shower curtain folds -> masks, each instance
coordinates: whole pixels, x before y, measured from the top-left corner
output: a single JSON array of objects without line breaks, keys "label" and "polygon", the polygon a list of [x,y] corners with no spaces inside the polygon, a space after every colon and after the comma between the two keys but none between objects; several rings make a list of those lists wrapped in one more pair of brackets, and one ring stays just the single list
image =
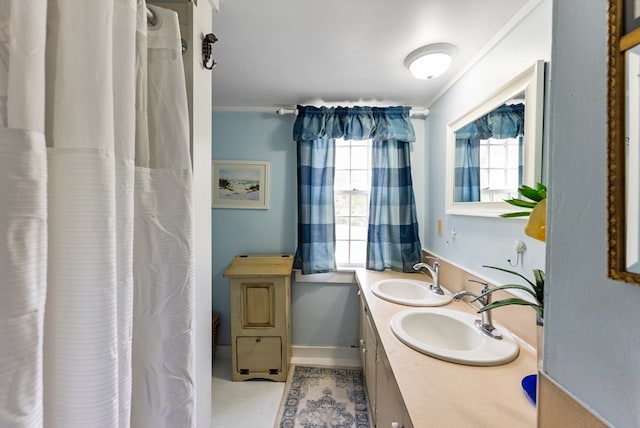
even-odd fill
[{"label": "shower curtain folds", "polygon": [[[81,0],[0,0],[0,251],[0,427],[193,427],[193,313],[191,177],[186,97],[177,14],[154,6],[154,14],[160,18],[154,34],[163,34],[161,47],[147,49],[146,3],[142,0],[91,1]],[[156,84],[147,92],[147,76],[162,75],[166,86],[159,88],[173,98],[171,108],[157,106]],[[160,51],[162,60],[146,71],[147,58]],[[152,156],[138,159],[138,152]],[[133,384],[134,379],[143,379],[145,383]]]}]

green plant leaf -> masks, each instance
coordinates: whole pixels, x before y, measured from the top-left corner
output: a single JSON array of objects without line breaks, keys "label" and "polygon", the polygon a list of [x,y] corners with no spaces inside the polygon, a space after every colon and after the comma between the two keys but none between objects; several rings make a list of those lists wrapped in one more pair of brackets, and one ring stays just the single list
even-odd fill
[{"label": "green plant leaf", "polygon": [[537,286],[527,278],[519,273],[506,269],[487,265],[483,265],[483,267],[489,268],[502,271],[519,277],[523,279],[528,283],[530,284],[533,289]]},{"label": "green plant leaf", "polygon": [[518,207],[530,208],[534,208],[537,204],[537,202],[531,202],[516,198],[511,199],[505,200],[505,202]]},{"label": "green plant leaf", "polygon": [[519,193],[523,196],[529,199],[534,201],[539,202],[544,199],[544,196],[540,194],[539,190],[530,187],[525,185],[522,185],[518,190]]},{"label": "green plant leaf", "polygon": [[529,211],[525,212],[518,212],[506,213],[500,214],[500,217],[505,218],[524,217],[529,216],[531,212]]},{"label": "green plant leaf", "polygon": [[539,303],[543,306],[544,297],[545,273],[539,269],[534,269],[533,271],[535,279],[535,284],[534,289],[536,294],[536,298]]},{"label": "green plant leaf", "polygon": [[547,187],[543,184],[539,182],[537,183],[536,184],[536,188],[539,194],[544,198],[548,197],[547,196]]},{"label": "green plant leaf", "polygon": [[535,303],[527,301],[523,299],[514,297],[497,301],[494,302],[479,309],[477,312],[480,313],[497,308],[511,305],[515,305],[530,306],[543,318],[543,307]]}]

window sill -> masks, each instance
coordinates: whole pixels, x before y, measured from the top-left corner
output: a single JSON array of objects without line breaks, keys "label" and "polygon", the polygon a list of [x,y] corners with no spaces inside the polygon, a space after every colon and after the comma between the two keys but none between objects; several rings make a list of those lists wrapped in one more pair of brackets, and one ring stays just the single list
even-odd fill
[{"label": "window sill", "polygon": [[353,269],[346,269],[333,272],[311,274],[303,275],[301,270],[297,269],[294,269],[294,281],[297,283],[325,283],[348,284],[355,284],[355,268]]}]

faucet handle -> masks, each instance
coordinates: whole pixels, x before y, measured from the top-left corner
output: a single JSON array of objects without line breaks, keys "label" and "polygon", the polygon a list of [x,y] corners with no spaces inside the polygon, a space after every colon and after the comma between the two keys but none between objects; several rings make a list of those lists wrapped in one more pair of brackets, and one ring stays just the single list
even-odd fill
[{"label": "faucet handle", "polygon": [[424,259],[428,260],[432,260],[432,266],[434,269],[438,269],[440,265],[440,261],[439,257],[431,256],[425,256]]},{"label": "faucet handle", "polygon": [[483,296],[483,294],[489,291],[489,285],[487,282],[473,279],[467,279],[468,282],[471,282],[480,284],[484,287],[481,290],[480,295],[475,299],[477,300],[483,305],[487,305],[492,302],[491,301],[491,295],[489,294]]},{"label": "faucet handle", "polygon": [[483,287],[481,291],[483,293],[489,290],[489,285],[487,282],[479,280],[471,279],[467,279],[468,283],[469,282],[477,283],[483,285]]}]

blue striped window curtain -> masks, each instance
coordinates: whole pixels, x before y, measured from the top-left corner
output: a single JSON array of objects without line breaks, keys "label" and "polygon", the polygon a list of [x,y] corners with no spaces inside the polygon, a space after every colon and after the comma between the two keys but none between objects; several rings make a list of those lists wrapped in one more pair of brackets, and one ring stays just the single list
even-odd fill
[{"label": "blue striped window curtain", "polygon": [[410,164],[410,147],[408,142],[391,139],[373,142],[372,159],[372,184],[370,200],[366,269],[380,271],[387,269],[406,272],[413,272],[413,265],[421,260],[421,250]]},{"label": "blue striped window curtain", "polygon": [[374,107],[327,107],[297,106],[298,114],[293,131],[293,138],[297,142],[298,212],[298,243],[294,264],[303,274],[327,272],[335,270],[335,221],[333,191],[334,177],[335,139],[342,138],[346,140],[373,140],[373,172],[372,183],[366,267],[373,270],[392,269],[408,272],[412,265],[420,260],[420,245],[409,159],[409,143],[415,141],[415,134],[409,118],[409,107],[378,108]]},{"label": "blue striped window curtain", "polygon": [[502,139],[519,137],[520,147],[519,168],[520,182],[522,182],[523,161],[522,150],[524,130],[524,104],[506,104],[500,106],[491,112],[464,126],[456,131],[455,152],[455,173],[454,202],[477,202],[481,201],[480,176],[480,141],[491,138]]}]

